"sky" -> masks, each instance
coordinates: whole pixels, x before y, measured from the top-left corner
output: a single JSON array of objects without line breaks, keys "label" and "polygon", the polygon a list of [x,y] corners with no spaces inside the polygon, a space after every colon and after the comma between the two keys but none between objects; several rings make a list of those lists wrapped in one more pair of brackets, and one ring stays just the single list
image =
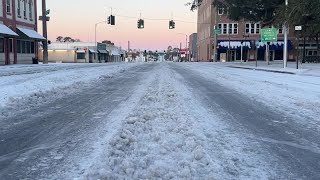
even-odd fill
[{"label": "sky", "polygon": [[[190,0],[89,0],[47,0],[47,9],[50,9],[50,20],[48,23],[48,40],[55,41],[57,36],[69,36],[75,39],[79,39],[85,42],[95,42],[95,24],[99,22],[107,20],[107,16],[111,15],[111,6],[116,17],[116,25],[113,26],[102,23],[97,26],[97,41],[109,40],[126,50],[128,46],[128,40],[131,44],[131,49],[150,50],[164,50],[170,45],[177,48],[182,42],[182,47],[185,47],[186,41],[186,36],[196,32],[197,28],[197,13],[189,11],[191,9],[184,4]],[[145,29],[137,29],[137,21],[140,17],[140,12],[142,19],[145,19]],[[169,20],[173,17],[176,22],[176,29],[169,31]],[[42,0],[38,0],[38,15],[42,14],[41,13]],[[41,22],[39,22],[38,32],[42,32]],[[148,20],[150,19],[168,19],[166,20]],[[184,22],[177,22],[179,21],[186,21]]]}]

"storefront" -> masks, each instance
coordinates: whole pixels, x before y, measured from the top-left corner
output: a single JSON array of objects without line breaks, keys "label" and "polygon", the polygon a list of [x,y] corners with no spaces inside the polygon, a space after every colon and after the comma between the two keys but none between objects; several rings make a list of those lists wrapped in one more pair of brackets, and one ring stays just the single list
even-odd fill
[{"label": "storefront", "polygon": [[[278,42],[273,42],[269,43],[269,49],[270,54],[269,59],[270,61],[283,60],[283,53],[284,45],[284,41],[276,41]],[[266,49],[267,43],[259,41],[256,42],[257,56],[257,60],[264,61],[266,60]],[[292,43],[289,39],[288,41],[288,49],[289,53],[293,50]],[[292,52],[291,53],[292,55]]]},{"label": "storefront", "polygon": [[[249,58],[249,52],[252,47],[251,42],[249,41],[235,41],[221,40],[217,42],[219,43],[218,44],[217,48],[218,52],[218,60],[222,62],[232,61],[236,61],[241,60],[241,54],[242,54],[242,60],[248,60]],[[242,53],[241,53],[241,49],[242,49]]]}]

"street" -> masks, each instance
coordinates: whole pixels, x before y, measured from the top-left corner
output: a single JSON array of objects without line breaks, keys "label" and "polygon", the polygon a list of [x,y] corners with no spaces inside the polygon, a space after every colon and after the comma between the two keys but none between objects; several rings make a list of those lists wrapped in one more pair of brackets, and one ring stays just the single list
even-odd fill
[{"label": "street", "polygon": [[[101,68],[98,76],[76,85],[70,83],[61,88],[49,88],[37,94],[38,98],[5,99],[0,107],[0,179],[174,179],[302,179],[315,180],[320,179],[320,134],[319,83],[320,77],[302,76],[231,68],[212,63],[193,63],[153,62],[127,66],[124,70],[112,71],[113,75],[107,74],[116,66],[119,70],[124,64],[109,66]],[[63,72],[73,70],[75,75],[82,71],[94,72],[97,67],[84,65],[80,68],[70,66],[47,69],[48,78],[58,71]],[[28,72],[15,72],[13,76],[26,76],[43,70],[36,70]],[[0,73],[0,78],[10,77],[10,73]],[[18,81],[10,81],[2,87],[16,83],[22,83]],[[24,98],[31,95],[20,93]],[[14,108],[18,110],[14,113],[10,112]],[[36,83],[35,79],[28,84]]]}]

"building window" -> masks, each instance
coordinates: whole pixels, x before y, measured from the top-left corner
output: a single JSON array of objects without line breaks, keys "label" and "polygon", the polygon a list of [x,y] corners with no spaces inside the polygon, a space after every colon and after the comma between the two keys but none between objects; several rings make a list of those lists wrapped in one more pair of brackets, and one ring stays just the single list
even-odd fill
[{"label": "building window", "polygon": [[220,7],[218,9],[218,15],[223,15],[224,13],[224,8]]},{"label": "building window", "polygon": [[27,6],[26,8],[27,4],[27,2],[28,1],[24,0],[24,18],[27,19],[27,8],[26,10]]},{"label": "building window", "polygon": [[227,34],[227,24],[223,24],[222,34]]},{"label": "building window", "polygon": [[256,26],[256,34],[260,34],[260,28],[261,28],[259,23],[257,23]]},{"label": "building window", "polygon": [[85,59],[85,53],[77,53],[77,59]]},{"label": "building window", "polygon": [[227,24],[218,24],[219,29],[221,29],[221,34],[238,34],[238,24],[236,23],[231,23]]},{"label": "building window", "polygon": [[21,15],[21,4],[20,0],[18,0],[17,7],[17,15],[20,19]]},{"label": "building window", "polygon": [[30,0],[29,3],[29,18],[32,22],[33,19],[33,15],[32,6],[32,1]]},{"label": "building window", "polygon": [[245,28],[245,33],[248,34],[260,34],[260,31],[261,27],[259,23],[246,23]]},{"label": "building window", "polygon": [[0,38],[0,53],[4,53],[4,39],[2,38]]},{"label": "building window", "polygon": [[6,2],[7,2],[6,6],[6,10],[8,15],[11,15],[11,0],[7,0]]}]

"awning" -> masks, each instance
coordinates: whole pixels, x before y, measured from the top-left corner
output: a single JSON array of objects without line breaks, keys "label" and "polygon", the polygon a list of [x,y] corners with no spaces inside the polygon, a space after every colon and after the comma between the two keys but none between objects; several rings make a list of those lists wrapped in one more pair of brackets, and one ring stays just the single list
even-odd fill
[{"label": "awning", "polygon": [[17,28],[18,31],[17,31],[20,36],[24,38],[37,40],[40,41],[47,40],[37,32],[35,30],[22,28],[18,27]]},{"label": "awning", "polygon": [[97,53],[95,50],[91,49],[89,49],[89,52],[92,53]]},{"label": "awning", "polygon": [[98,50],[99,53],[104,54],[108,54],[107,50]]},{"label": "awning", "polygon": [[[274,42],[270,42],[269,48],[271,49],[269,50],[283,50],[284,46],[284,41],[278,41]],[[264,42],[257,41],[256,44],[256,48],[259,49],[263,49],[265,50],[267,44],[268,43]],[[292,44],[291,40],[288,40],[288,50],[292,50]]]},{"label": "awning", "polygon": [[85,50],[77,50],[76,53],[85,53]]},{"label": "awning", "polygon": [[244,50],[249,49],[251,49],[251,42],[249,41],[243,41],[243,44],[241,44],[241,41],[218,41],[219,50],[220,49],[241,49],[241,45],[242,45]]},{"label": "awning", "polygon": [[6,26],[2,24],[0,24],[0,34],[6,36],[18,36],[18,34],[17,34],[9,28]]},{"label": "awning", "polygon": [[111,55],[116,56],[120,56],[119,52],[114,50],[112,52],[111,50]]}]

